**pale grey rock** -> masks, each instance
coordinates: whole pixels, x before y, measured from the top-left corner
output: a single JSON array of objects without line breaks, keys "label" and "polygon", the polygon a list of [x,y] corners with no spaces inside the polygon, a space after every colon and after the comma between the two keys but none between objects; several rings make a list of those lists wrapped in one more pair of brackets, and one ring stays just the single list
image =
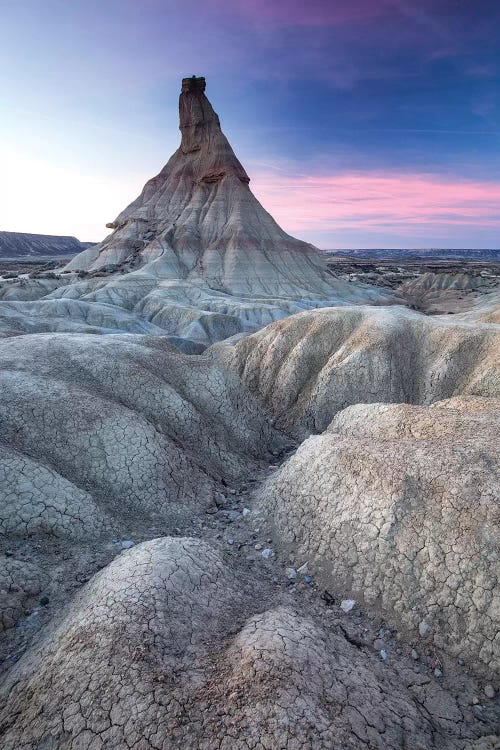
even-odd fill
[{"label": "pale grey rock", "polygon": [[425,621],[421,621],[418,626],[418,629],[420,636],[424,637],[428,636],[431,632],[431,626]]},{"label": "pale grey rock", "polygon": [[206,96],[204,78],[183,84],[179,105],[181,145],[160,173],[146,184],[140,196],[109,225],[116,230],[100,244],[81,253],[68,264],[67,269],[95,270],[105,265],[130,261],[141,267],[140,279],[146,280],[157,277],[203,281],[212,289],[237,296],[290,297],[312,298],[342,296],[354,300],[356,291],[327,273],[323,260],[315,248],[286,234],[263,208],[250,191],[249,178],[221,130],[219,119]]},{"label": "pale grey rock", "polygon": [[498,400],[464,396],[426,407],[403,404],[357,404],[340,412],[324,434],[306,439],[292,457],[263,485],[259,509],[267,512],[284,542],[293,542],[301,556],[325,561],[333,579],[326,584],[342,586],[360,595],[368,606],[375,605],[411,639],[416,631],[455,658],[461,654],[481,668],[494,672],[500,670],[500,599],[498,595],[500,579],[500,508],[498,497],[500,412]]},{"label": "pale grey rock", "polygon": [[500,329],[498,325],[435,317],[426,317],[401,307],[380,308],[360,306],[309,311],[282,320],[236,343],[223,343],[213,348],[214,353],[234,368],[273,416],[277,425],[300,437],[325,430],[337,412],[351,404],[372,402],[415,403],[427,404],[461,394],[494,397],[500,396]]},{"label": "pale grey rock", "polygon": [[143,750],[177,747],[230,750],[285,747],[300,750],[355,747],[370,750],[458,750],[464,732],[470,737],[455,699],[437,687],[412,685],[388,664],[374,666],[372,658],[343,637],[288,606],[269,604],[265,591],[256,598],[251,578],[225,564],[220,554],[203,542],[187,538],[161,538],[144,543],[124,552],[87,583],[42,639],[15,665],[0,689],[0,717],[3,750],[36,750],[42,748],[117,750],[134,746]]},{"label": "pale grey rock", "polygon": [[228,484],[253,470],[287,441],[271,428],[261,408],[233,373],[226,372],[214,359],[204,356],[187,356],[170,347],[163,338],[121,335],[89,337],[62,333],[0,339],[0,420],[2,439],[0,446],[0,529],[4,534],[29,535],[38,533],[80,540],[99,537],[139,511],[143,522],[158,517],[175,527],[177,518],[188,518],[208,507]]}]

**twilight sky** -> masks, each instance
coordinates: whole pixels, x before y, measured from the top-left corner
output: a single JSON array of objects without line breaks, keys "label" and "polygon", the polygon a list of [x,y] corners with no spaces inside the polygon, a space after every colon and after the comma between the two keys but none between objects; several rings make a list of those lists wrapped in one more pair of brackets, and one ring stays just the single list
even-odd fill
[{"label": "twilight sky", "polygon": [[0,230],[77,235],[82,240],[100,240],[108,233],[104,225],[140,192],[145,181],[158,172],[178,145],[177,100],[181,77],[194,74],[207,76],[207,94],[221,118],[223,130],[249,173],[253,192],[286,230],[321,247],[500,247],[500,1],[494,0],[93,0],[0,0]]}]

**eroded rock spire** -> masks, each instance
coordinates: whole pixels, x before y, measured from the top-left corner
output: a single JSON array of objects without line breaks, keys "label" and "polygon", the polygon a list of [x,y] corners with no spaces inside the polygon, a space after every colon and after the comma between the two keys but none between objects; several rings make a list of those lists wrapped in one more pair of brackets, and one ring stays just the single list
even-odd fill
[{"label": "eroded rock spire", "polygon": [[76,257],[67,267],[72,269],[95,270],[113,263],[118,271],[138,270],[154,272],[155,277],[204,281],[210,288],[233,294],[268,296],[334,296],[339,294],[336,280],[327,273],[319,254],[314,247],[285,233],[253,195],[249,187],[249,178],[222,131],[219,119],[205,93],[205,77],[183,78],[179,104],[180,129],[182,136],[180,146],[158,175],[147,182],[141,194],[108,226],[116,230],[100,244]]}]

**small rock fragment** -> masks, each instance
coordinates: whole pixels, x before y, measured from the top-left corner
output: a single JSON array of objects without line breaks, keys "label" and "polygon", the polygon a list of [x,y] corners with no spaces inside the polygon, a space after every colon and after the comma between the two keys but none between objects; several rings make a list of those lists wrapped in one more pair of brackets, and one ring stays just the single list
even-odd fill
[{"label": "small rock fragment", "polygon": [[234,540],[230,538],[230,539],[227,540],[227,542],[229,545],[233,545],[234,544]]},{"label": "small rock fragment", "polygon": [[356,604],[356,600],[348,599],[341,601],[341,609],[346,613],[350,612]]},{"label": "small rock fragment", "polygon": [[386,661],[388,657],[388,656],[387,652],[383,649],[381,649],[380,652],[380,656],[383,661]]},{"label": "small rock fragment", "polygon": [[411,652],[411,656],[413,660],[417,660],[421,657],[416,649],[412,649]]},{"label": "small rock fragment", "polygon": [[297,572],[301,575],[305,575],[304,576],[308,574],[308,566],[307,562],[297,568]]},{"label": "small rock fragment", "polygon": [[255,549],[255,550],[259,551],[263,549],[263,545],[260,543],[256,543],[254,547]]},{"label": "small rock fragment", "polygon": [[484,694],[485,694],[487,698],[492,699],[495,697],[496,692],[492,685],[490,684],[489,684],[485,686],[484,690]]},{"label": "small rock fragment", "polygon": [[438,678],[442,677],[443,674],[441,670],[442,669],[436,668],[434,670],[434,675],[437,679]]},{"label": "small rock fragment", "polygon": [[250,515],[251,511],[250,509],[245,507],[244,509],[243,507],[242,513],[243,517],[248,517],[246,516]]},{"label": "small rock fragment", "polygon": [[420,622],[418,627],[420,636],[424,637],[428,635],[430,633],[431,629],[430,625],[424,620]]},{"label": "small rock fragment", "polygon": [[294,567],[289,567],[285,569],[285,571],[286,577],[290,580],[295,580],[297,576],[297,572]]},{"label": "small rock fragment", "polygon": [[305,575],[304,578],[305,583],[307,584],[311,584],[313,580],[311,576],[307,575]]},{"label": "small rock fragment", "polygon": [[263,558],[267,559],[271,557],[274,553],[272,549],[270,548],[266,548],[261,553]]},{"label": "small rock fragment", "polygon": [[125,540],[120,542],[120,547],[121,545],[122,549],[128,549],[132,548],[135,544],[132,540]]}]

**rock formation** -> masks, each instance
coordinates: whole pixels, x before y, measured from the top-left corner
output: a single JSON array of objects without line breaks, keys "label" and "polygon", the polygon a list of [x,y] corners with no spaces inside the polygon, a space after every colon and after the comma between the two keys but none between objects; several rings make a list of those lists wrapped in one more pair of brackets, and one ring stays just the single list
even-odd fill
[{"label": "rock formation", "polygon": [[[0,748],[7,750],[214,750],[355,750],[499,750],[500,647],[498,453],[500,370],[499,298],[494,273],[461,314],[430,317],[404,307],[376,273],[373,287],[328,271],[314,248],[285,234],[252,196],[245,171],[232,151],[204,91],[204,78],[185,79],[180,99],[181,147],[114,223],[110,237],[76,257],[66,269],[0,280],[0,692]],[[409,284],[408,294],[458,294],[469,281],[426,277]]]},{"label": "rock formation", "polygon": [[[116,230],[100,244],[79,255],[68,264],[67,269],[95,270],[110,264],[142,266],[144,273],[165,278],[186,279],[205,283],[212,289],[234,295],[326,297],[336,295],[335,280],[328,274],[317,249],[286,234],[254,197],[249,187],[250,180],[221,130],[219,119],[206,96],[204,78],[183,79],[179,105],[181,144],[161,172],[146,184],[141,194],[108,226]],[[339,288],[349,295],[347,286],[341,283]]]},{"label": "rock formation", "polygon": [[7,258],[12,259],[28,257],[47,257],[58,256],[62,259],[70,257],[87,249],[92,243],[82,243],[76,237],[52,235],[35,234],[16,232],[0,231],[0,258]]},{"label": "rock formation", "polygon": [[294,541],[303,556],[326,566],[337,585],[386,614],[412,637],[424,628],[424,635],[455,657],[469,658],[495,672],[500,672],[500,634],[497,629],[500,616],[500,508],[498,497],[500,422],[500,400],[460,397],[424,407],[401,404],[358,404],[341,411],[322,435],[309,438],[262,491],[262,501],[285,541]]},{"label": "rock formation", "polygon": [[[301,616],[290,601],[273,607],[269,587],[260,587],[257,603],[251,579],[238,564],[230,566],[208,545],[190,538],[165,538],[152,540],[124,553],[85,586],[43,641],[13,669],[2,691],[6,698],[1,716],[4,750],[31,750],[35,748],[118,750],[124,747],[163,750],[174,747],[231,750],[294,748],[307,750],[362,748],[384,750],[450,750],[476,747],[471,713],[444,691],[406,670],[395,670],[323,626],[315,611]],[[486,737],[483,747],[490,750],[495,746]]]},{"label": "rock formation", "polygon": [[351,404],[382,401],[424,404],[462,394],[500,397],[500,374],[499,370],[500,332],[498,325],[474,325],[448,317],[427,317],[401,307],[379,308],[362,306],[311,311],[285,319],[242,340],[234,346],[218,344],[224,359],[237,370],[243,380],[273,414],[278,425],[302,437],[311,432],[323,432],[337,412]]},{"label": "rock formation", "polygon": [[[365,302],[385,303],[393,297],[386,291],[363,284],[352,284],[331,274],[315,247],[285,234],[252,194],[247,175],[221,130],[219,120],[204,92],[204,78],[184,79],[179,102],[181,145],[159,174],[146,184],[140,196],[109,225],[114,231],[102,243],[92,246],[72,259],[59,279],[44,294],[40,279],[0,284],[0,297],[10,304],[0,303],[0,332],[18,331],[133,332],[164,332],[206,345],[238,333],[250,331],[304,309],[325,305]],[[34,303],[29,307],[18,300],[28,300]]]}]

